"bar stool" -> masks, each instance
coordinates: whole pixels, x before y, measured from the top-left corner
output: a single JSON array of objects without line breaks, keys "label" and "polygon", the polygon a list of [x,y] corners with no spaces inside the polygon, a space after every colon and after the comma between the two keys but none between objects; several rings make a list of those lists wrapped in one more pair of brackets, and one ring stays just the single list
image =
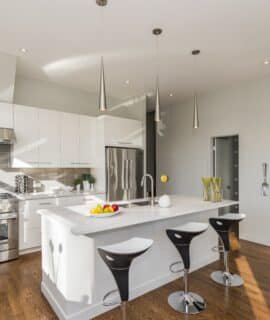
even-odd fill
[{"label": "bar stool", "polygon": [[149,239],[139,238],[132,238],[132,239],[119,243],[98,248],[98,252],[103,260],[109,268],[117,284],[118,290],[114,290],[110,292],[105,295],[103,301],[105,306],[110,306],[115,305],[115,303],[111,304],[106,302],[110,295],[114,293],[115,291],[119,291],[121,299],[122,319],[126,320],[126,305],[129,299],[129,270],[133,259],[141,255],[147,251],[153,244],[153,240]]},{"label": "bar stool", "polygon": [[211,274],[211,278],[216,282],[223,285],[232,287],[239,286],[243,285],[244,281],[239,275],[230,273],[228,265],[228,254],[230,250],[229,232],[231,227],[234,223],[242,221],[246,216],[245,214],[235,213],[228,213],[222,216],[209,219],[209,222],[218,234],[221,239],[223,244],[223,248],[222,252],[224,253],[224,271],[216,271]]},{"label": "bar stool", "polygon": [[203,298],[197,294],[189,291],[188,276],[189,271],[190,267],[190,244],[192,239],[206,231],[208,228],[208,223],[203,223],[191,222],[181,226],[171,229],[166,230],[167,234],[169,238],[173,243],[177,249],[182,258],[184,266],[184,291],[178,291],[171,294],[168,298],[168,302],[171,307],[176,311],[186,314],[196,314],[204,310],[206,306],[206,304]]}]

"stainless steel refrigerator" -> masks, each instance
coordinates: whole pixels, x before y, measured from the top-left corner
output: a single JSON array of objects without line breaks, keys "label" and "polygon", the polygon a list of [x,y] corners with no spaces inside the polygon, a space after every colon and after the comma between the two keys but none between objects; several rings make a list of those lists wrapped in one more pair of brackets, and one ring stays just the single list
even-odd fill
[{"label": "stainless steel refrigerator", "polygon": [[129,200],[143,197],[143,189],[140,184],[143,173],[144,160],[143,159],[143,150],[139,149],[132,148],[112,147],[106,147],[106,193],[107,201],[112,201]]}]

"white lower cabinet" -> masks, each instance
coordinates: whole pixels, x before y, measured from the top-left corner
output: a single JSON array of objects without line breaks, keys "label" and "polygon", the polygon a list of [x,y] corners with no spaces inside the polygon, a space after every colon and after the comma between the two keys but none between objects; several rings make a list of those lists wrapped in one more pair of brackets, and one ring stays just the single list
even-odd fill
[{"label": "white lower cabinet", "polygon": [[22,254],[40,249],[41,243],[41,217],[36,210],[56,207],[64,207],[80,205],[87,204],[89,208],[95,205],[100,199],[104,199],[104,195],[79,195],[75,196],[67,197],[51,198],[35,200],[27,200],[19,202],[19,248],[20,254]]},{"label": "white lower cabinet", "polygon": [[56,206],[56,199],[44,199],[42,200],[34,200],[20,201],[19,206],[19,251],[21,252],[40,248],[41,242],[41,218],[37,211],[39,209],[44,209]]}]

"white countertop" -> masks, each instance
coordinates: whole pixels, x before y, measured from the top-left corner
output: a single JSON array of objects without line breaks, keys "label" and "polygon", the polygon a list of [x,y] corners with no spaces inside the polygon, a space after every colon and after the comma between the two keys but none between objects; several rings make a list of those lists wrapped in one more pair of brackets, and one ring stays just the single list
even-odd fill
[{"label": "white countertop", "polygon": [[200,198],[185,196],[171,196],[172,204],[171,208],[161,208],[157,205],[153,207],[149,205],[145,206],[139,206],[128,208],[121,208],[121,213],[112,217],[102,218],[98,218],[87,216],[90,209],[89,205],[84,205],[65,207],[59,207],[37,210],[42,215],[47,215],[56,220],[66,224],[71,228],[71,232],[76,235],[87,235],[128,227],[135,225],[163,220],[200,212],[213,210],[238,204],[238,202],[226,200],[218,203],[206,202]]},{"label": "white countertop", "polygon": [[47,199],[52,198],[70,197],[89,196],[94,195],[105,194],[105,192],[103,191],[91,191],[87,192],[81,191],[82,192],[72,191],[63,191],[55,193],[51,192],[41,192],[33,193],[17,194],[13,194],[20,200],[24,200],[22,201],[29,200]]}]

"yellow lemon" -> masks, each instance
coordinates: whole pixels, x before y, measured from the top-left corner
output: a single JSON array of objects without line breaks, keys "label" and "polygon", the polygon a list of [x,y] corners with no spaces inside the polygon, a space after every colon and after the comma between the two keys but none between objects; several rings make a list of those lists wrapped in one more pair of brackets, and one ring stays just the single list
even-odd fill
[{"label": "yellow lemon", "polygon": [[167,183],[169,179],[170,178],[166,175],[161,175],[160,180],[162,183]]},{"label": "yellow lemon", "polygon": [[103,208],[101,207],[97,207],[95,211],[97,212],[94,212],[98,214],[103,213]]}]

